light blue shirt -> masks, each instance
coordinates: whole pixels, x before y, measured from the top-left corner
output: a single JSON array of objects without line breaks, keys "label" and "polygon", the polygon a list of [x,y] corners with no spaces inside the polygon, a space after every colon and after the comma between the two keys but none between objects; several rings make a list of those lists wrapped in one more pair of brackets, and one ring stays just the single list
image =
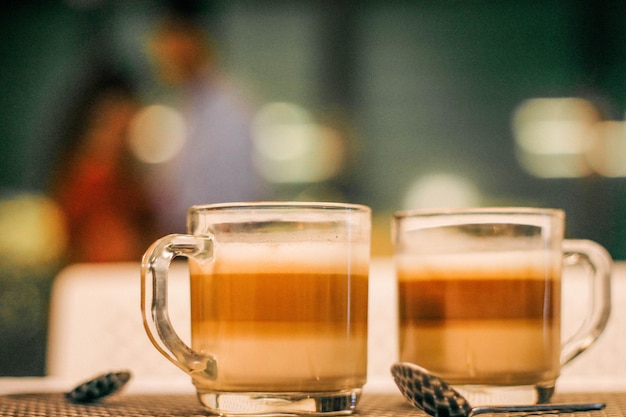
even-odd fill
[{"label": "light blue shirt", "polygon": [[175,159],[163,165],[165,175],[156,187],[158,218],[163,233],[186,233],[186,212],[191,205],[225,202],[254,201],[262,197],[262,183],[253,165],[253,146],[251,135],[252,114],[243,98],[221,80],[214,77],[205,77],[188,86],[180,109],[187,124],[187,137],[184,146]]}]

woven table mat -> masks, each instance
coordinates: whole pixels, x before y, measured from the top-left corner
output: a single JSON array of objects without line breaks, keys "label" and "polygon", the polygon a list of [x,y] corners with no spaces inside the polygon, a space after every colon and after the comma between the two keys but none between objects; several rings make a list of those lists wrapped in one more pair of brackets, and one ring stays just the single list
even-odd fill
[{"label": "woven table mat", "polygon": [[[92,417],[126,416],[135,417],[196,416],[204,416],[209,415],[193,395],[152,395],[122,394],[111,397],[99,403],[88,405],[80,405],[69,403],[62,394],[17,394],[0,396],[0,417],[44,416],[49,417],[73,417],[77,416]],[[358,406],[355,415],[363,417],[400,417],[425,416],[425,414],[409,405],[400,394],[378,394],[365,392]],[[604,402],[608,405],[604,410],[580,413],[575,413],[577,417],[626,417],[626,393],[595,393],[591,394],[565,394],[555,396],[554,402]],[[497,414],[503,417],[507,414]]]}]

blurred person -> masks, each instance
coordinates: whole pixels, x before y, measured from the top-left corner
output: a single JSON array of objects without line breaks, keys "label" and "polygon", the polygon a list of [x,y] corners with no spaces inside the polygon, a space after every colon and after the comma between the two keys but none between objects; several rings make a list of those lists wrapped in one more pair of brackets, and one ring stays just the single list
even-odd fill
[{"label": "blurred person", "polygon": [[161,21],[149,44],[149,49],[159,80],[172,89],[176,95],[175,107],[183,116],[186,126],[186,135],[183,147],[173,159],[155,166],[157,171],[152,178],[152,190],[162,233],[185,232],[186,209],[193,204],[257,200],[263,197],[263,186],[253,165],[251,132],[252,114],[245,97],[235,89],[218,70],[216,62],[216,51],[208,34],[202,26],[189,14],[174,12]]},{"label": "blurred person", "polygon": [[154,216],[135,161],[129,151],[127,137],[130,122],[140,107],[132,87],[122,77],[105,75],[96,82],[72,115],[74,120],[66,125],[65,141],[59,155],[51,186],[52,197],[58,202],[64,214],[68,232],[68,262],[138,261],[155,236]]}]

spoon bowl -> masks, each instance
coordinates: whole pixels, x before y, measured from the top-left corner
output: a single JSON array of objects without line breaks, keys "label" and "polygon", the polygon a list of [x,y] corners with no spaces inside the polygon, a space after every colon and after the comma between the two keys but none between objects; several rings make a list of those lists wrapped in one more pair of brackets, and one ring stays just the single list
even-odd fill
[{"label": "spoon bowl", "polygon": [[70,391],[64,394],[69,401],[76,403],[93,403],[98,401],[121,390],[128,382],[131,378],[131,371],[122,370],[124,371],[110,372],[97,376],[87,381],[81,383]]},{"label": "spoon bowl", "polygon": [[504,413],[511,412],[541,414],[546,413],[569,412],[599,410],[605,407],[605,403],[573,404],[549,404],[529,405],[472,407],[466,398],[440,378],[420,366],[407,362],[397,362],[392,365],[391,372],[395,382],[401,392],[412,405],[424,411],[434,417],[471,417],[475,415],[487,413]]}]

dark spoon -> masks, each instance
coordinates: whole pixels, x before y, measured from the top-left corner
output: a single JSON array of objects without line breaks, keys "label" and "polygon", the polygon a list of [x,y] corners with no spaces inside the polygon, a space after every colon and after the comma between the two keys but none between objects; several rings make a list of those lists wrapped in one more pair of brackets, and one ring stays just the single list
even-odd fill
[{"label": "dark spoon", "polygon": [[69,401],[76,403],[92,403],[100,400],[121,390],[131,378],[131,373],[128,371],[119,371],[106,373],[84,382],[80,384],[70,391],[64,394]]},{"label": "dark spoon", "polygon": [[475,415],[487,413],[505,413],[510,412],[539,414],[544,413],[570,413],[580,411],[600,410],[605,407],[605,403],[575,404],[552,404],[508,406],[486,406],[473,408],[465,398],[440,378],[423,368],[411,363],[403,362],[393,363],[391,370],[395,382],[401,392],[412,405],[424,411],[434,417],[471,417]]}]

